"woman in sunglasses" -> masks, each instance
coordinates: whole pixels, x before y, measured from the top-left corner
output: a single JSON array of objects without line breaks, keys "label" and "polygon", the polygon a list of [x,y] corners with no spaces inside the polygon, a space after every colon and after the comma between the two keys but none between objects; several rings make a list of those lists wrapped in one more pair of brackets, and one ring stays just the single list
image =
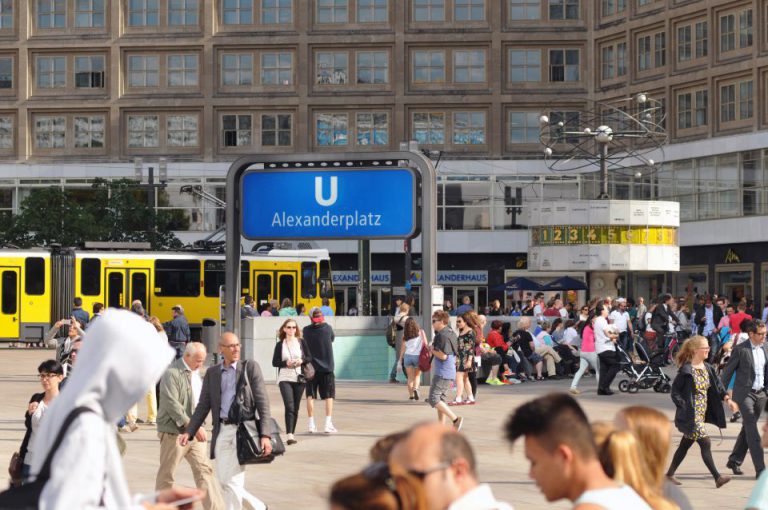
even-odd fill
[{"label": "woman in sunglasses", "polygon": [[41,421],[52,400],[59,395],[59,386],[64,377],[63,366],[58,361],[50,359],[40,364],[38,368],[38,376],[44,392],[32,394],[25,417],[26,433],[20,449],[20,454],[23,464],[22,473],[22,480],[26,479],[29,474],[34,458],[34,452],[30,449]]},{"label": "woman in sunglasses", "polygon": [[285,410],[285,423],[287,436],[286,445],[292,445],[297,443],[294,434],[302,396],[306,385],[306,380],[302,374],[302,366],[311,362],[310,352],[298,329],[297,322],[292,319],[287,319],[280,328],[278,332],[278,341],[274,349],[272,365],[279,370],[277,380]]},{"label": "woman in sunglasses", "polygon": [[342,479],[335,482],[331,489],[330,498],[331,510],[428,510],[423,484],[419,477],[419,473],[415,474],[408,473],[394,465],[390,467],[386,462],[376,462],[366,467],[362,472]]}]

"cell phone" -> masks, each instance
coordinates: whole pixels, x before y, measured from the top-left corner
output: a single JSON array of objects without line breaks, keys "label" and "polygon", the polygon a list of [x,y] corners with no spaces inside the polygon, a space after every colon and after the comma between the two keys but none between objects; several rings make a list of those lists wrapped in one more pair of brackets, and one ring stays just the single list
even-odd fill
[{"label": "cell phone", "polygon": [[190,497],[181,499],[167,503],[169,505],[179,507],[193,503],[202,500],[202,497],[198,495]]},{"label": "cell phone", "polygon": [[64,325],[70,326],[71,324],[71,320],[69,319],[63,319],[62,321],[61,319],[61,324]]}]

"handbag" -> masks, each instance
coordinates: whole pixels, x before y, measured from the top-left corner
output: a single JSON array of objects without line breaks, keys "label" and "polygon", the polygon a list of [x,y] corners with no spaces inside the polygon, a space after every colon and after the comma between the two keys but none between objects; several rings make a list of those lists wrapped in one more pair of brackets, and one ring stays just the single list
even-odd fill
[{"label": "handbag", "polygon": [[20,485],[22,477],[23,460],[19,452],[13,452],[9,465],[8,472],[10,476],[12,485],[16,486]]},{"label": "handbag", "polygon": [[421,372],[429,372],[431,368],[432,356],[427,343],[427,342],[422,329],[422,340],[423,338],[422,347],[419,356],[418,367]]},{"label": "handbag", "polygon": [[263,451],[261,445],[261,434],[262,424],[260,420],[250,420],[239,424],[236,434],[236,446],[238,461],[240,465],[254,464],[267,464],[273,462],[277,456],[285,454],[285,446],[280,436],[280,428],[274,418],[268,419],[272,429],[270,441],[272,445],[272,452],[268,455],[263,455]]},{"label": "handbag", "polygon": [[312,381],[315,377],[316,372],[314,367],[311,362],[309,362],[301,365],[301,376],[307,381]]},{"label": "handbag", "polygon": [[37,509],[41,494],[50,477],[50,470],[52,461],[55,454],[63,440],[68,429],[72,422],[81,414],[85,412],[93,412],[90,408],[84,407],[78,407],[71,412],[64,421],[39,473],[34,481],[24,485],[16,487],[12,487],[0,493],[0,510],[32,510]]}]

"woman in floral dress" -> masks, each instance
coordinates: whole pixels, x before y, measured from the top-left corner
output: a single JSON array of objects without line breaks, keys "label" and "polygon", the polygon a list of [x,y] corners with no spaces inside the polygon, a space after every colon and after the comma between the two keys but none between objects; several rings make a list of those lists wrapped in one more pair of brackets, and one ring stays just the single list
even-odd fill
[{"label": "woman in floral dress", "polygon": [[727,402],[730,398],[712,366],[705,361],[709,354],[709,343],[705,337],[697,335],[686,340],[676,358],[679,370],[672,387],[671,396],[676,407],[675,426],[683,435],[667,473],[668,480],[678,485],[682,484],[673,476],[694,442],[699,444],[703,461],[712,475],[718,488],[730,481],[731,477],[720,475],[712,457],[710,439],[705,428],[705,423],[711,423],[721,428],[726,427],[725,414],[722,402]]},{"label": "woman in floral dress", "polygon": [[[456,323],[458,331],[458,345],[459,349],[457,360],[456,388],[457,392],[455,402],[456,405],[465,404],[474,404],[475,400],[471,387],[469,379],[469,372],[474,369],[474,359],[476,335],[471,323],[470,311],[457,317]],[[466,402],[461,399],[466,388],[468,395]]]}]

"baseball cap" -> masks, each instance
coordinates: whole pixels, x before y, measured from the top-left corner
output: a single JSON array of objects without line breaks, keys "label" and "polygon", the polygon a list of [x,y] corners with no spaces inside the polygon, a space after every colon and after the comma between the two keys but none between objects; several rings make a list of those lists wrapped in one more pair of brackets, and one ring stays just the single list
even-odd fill
[{"label": "baseball cap", "polygon": [[620,298],[616,298],[615,301],[617,303],[626,303],[626,299],[622,297],[618,297]]},{"label": "baseball cap", "polygon": [[310,311],[310,315],[312,323],[316,323],[323,322],[324,320],[324,316],[322,310],[318,307],[313,307]]},{"label": "baseball cap", "polygon": [[173,306],[172,309],[183,314],[184,310],[182,306],[177,304],[178,305]]}]

